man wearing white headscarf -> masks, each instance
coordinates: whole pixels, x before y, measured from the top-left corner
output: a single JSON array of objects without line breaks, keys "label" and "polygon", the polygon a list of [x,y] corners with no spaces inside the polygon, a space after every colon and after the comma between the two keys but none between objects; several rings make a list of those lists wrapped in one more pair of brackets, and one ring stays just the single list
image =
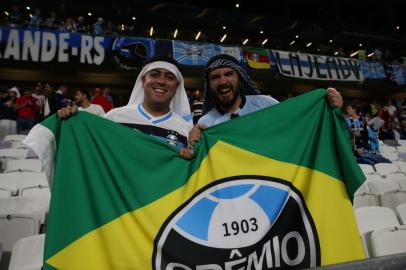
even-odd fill
[{"label": "man wearing white headscarf", "polygon": [[[151,59],[146,63],[138,76],[130,97],[129,103],[125,106],[113,109],[106,114],[105,118],[138,130],[147,134],[151,135],[172,145],[181,150],[185,148],[187,144],[187,137],[189,130],[193,127],[191,112],[184,85],[183,77],[178,67],[178,63],[170,57],[158,56]],[[75,113],[77,108],[68,107],[58,111],[59,117],[65,118]]]},{"label": "man wearing white headscarf", "polygon": [[184,87],[184,81],[177,62],[171,58],[162,56],[153,58],[147,62],[141,71],[137,79],[130,98],[128,105],[109,111],[105,116],[106,118],[143,132],[158,138],[174,146],[179,149],[184,148],[187,144],[187,135],[192,126],[191,112]]},{"label": "man wearing white headscarf", "polygon": [[179,70],[177,62],[171,58],[167,57],[154,57],[145,64],[136,81],[127,106],[114,109],[107,113],[105,117],[116,122],[141,131],[166,142],[180,149],[187,145],[187,135],[192,126],[191,116],[189,104],[187,98],[182,75]]}]

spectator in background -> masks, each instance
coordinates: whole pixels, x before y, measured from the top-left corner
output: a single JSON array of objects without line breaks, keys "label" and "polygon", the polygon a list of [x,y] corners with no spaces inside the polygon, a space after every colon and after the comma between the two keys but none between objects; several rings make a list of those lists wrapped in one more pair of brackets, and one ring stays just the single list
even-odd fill
[{"label": "spectator in background", "polygon": [[61,23],[57,20],[57,15],[55,11],[51,11],[50,13],[50,17],[46,19],[46,20],[45,24],[47,28],[54,30],[56,30],[60,28],[61,27]]},{"label": "spectator in background", "polygon": [[70,32],[77,32],[76,24],[73,18],[69,17],[64,24],[64,25],[61,26],[61,31]]},{"label": "spectator in background", "polygon": [[381,130],[379,134],[379,139],[383,141],[390,140],[396,140],[396,141],[400,140],[400,133],[397,128],[397,124],[393,121],[391,122],[390,122],[382,129]]},{"label": "spectator in background", "polygon": [[373,53],[373,60],[381,62],[382,60],[382,49],[380,48],[378,48],[374,50]]},{"label": "spectator in background", "polygon": [[365,152],[368,148],[368,133],[366,124],[363,118],[358,115],[358,108],[355,104],[351,104],[346,107],[347,116],[344,118],[351,133],[352,144],[354,153],[359,154]]},{"label": "spectator in background", "polygon": [[388,49],[386,49],[383,55],[383,61],[387,63],[391,63],[393,59],[393,57],[392,52]]},{"label": "spectator in background", "polygon": [[400,126],[399,131],[401,141],[402,140],[406,140],[406,117],[400,117],[399,122],[400,122]]},{"label": "spectator in background", "polygon": [[65,107],[71,103],[71,100],[67,99],[66,96],[68,89],[66,85],[61,85],[56,92],[57,102],[57,110],[59,110],[61,108]]},{"label": "spectator in background", "polygon": [[102,35],[104,34],[103,27],[103,18],[99,17],[95,23],[93,25],[93,33],[97,35]]},{"label": "spectator in background", "polygon": [[186,90],[187,98],[190,106],[191,108],[194,99],[193,92],[192,90],[188,89]]},{"label": "spectator in background", "polygon": [[79,16],[76,24],[76,31],[80,33],[86,33],[88,32],[87,25],[85,21],[85,18],[83,16]]},{"label": "spectator in background", "polygon": [[24,21],[24,17],[21,11],[20,12],[20,8],[18,5],[14,5],[12,8],[12,10],[7,20],[10,27],[18,27],[22,25]]},{"label": "spectator in background", "polygon": [[110,21],[107,21],[107,23],[104,31],[106,35],[117,35],[118,29],[117,31],[117,27]]},{"label": "spectator in background", "polygon": [[39,112],[38,101],[32,94],[30,90],[26,90],[22,96],[16,100],[16,107],[18,111],[17,124],[17,133],[21,134],[22,133],[30,130],[36,123],[37,115]]},{"label": "spectator in background", "polygon": [[393,105],[393,101],[390,99],[388,99],[387,104],[387,105],[383,107],[385,122],[387,123],[391,123],[389,122],[395,121],[395,117],[397,113],[396,107]]},{"label": "spectator in background", "polygon": [[46,99],[44,109],[44,118],[45,118],[55,113],[60,109],[63,107],[63,100],[64,96],[58,93],[58,95],[54,90],[53,86],[48,83],[46,84],[45,85],[45,89]]},{"label": "spectator in background", "polygon": [[3,96],[0,100],[0,139],[3,139],[7,135],[13,134],[17,134],[17,122],[16,99],[20,97],[20,93],[17,87],[13,87],[9,89],[7,94]]},{"label": "spectator in background", "polygon": [[41,9],[37,8],[35,8],[35,11],[33,16],[32,14],[30,21],[28,25],[28,28],[33,29],[38,29],[42,26],[43,22],[43,20],[41,16]]},{"label": "spectator in background", "polygon": [[92,99],[92,103],[95,104],[100,105],[103,109],[105,113],[106,113],[112,109],[112,105],[109,101],[107,97],[103,95],[103,90],[100,88],[96,88]]},{"label": "spectator in background", "polygon": [[380,128],[384,125],[385,121],[381,118],[379,114],[377,114],[369,121],[368,122],[368,126],[369,126],[375,130],[377,132],[378,132]]},{"label": "spectator in background", "polygon": [[202,92],[200,89],[196,89],[193,94],[194,94],[194,97],[191,108],[193,119],[193,123],[196,124],[202,115],[203,105],[203,101],[204,101]]},{"label": "spectator in background", "polygon": [[112,107],[113,109],[114,107],[114,102],[113,98],[110,94],[110,88],[108,87],[104,87],[103,90],[103,95],[107,97],[108,101],[111,103]]},{"label": "spectator in background", "polygon": [[39,115],[38,118],[38,122],[43,120],[44,112],[45,101],[46,99],[43,93],[42,86],[41,82],[38,82],[34,88],[34,90],[32,96],[36,98],[38,101],[38,105],[40,109]]},{"label": "spectator in background", "polygon": [[400,105],[399,107],[398,114],[399,119],[402,118],[406,118],[406,101],[403,101]]},{"label": "spectator in background", "polygon": [[79,111],[85,111],[99,116],[103,116],[106,114],[101,106],[96,104],[92,104],[90,101],[91,96],[89,91],[84,89],[79,89],[81,90],[77,90],[74,99]]}]

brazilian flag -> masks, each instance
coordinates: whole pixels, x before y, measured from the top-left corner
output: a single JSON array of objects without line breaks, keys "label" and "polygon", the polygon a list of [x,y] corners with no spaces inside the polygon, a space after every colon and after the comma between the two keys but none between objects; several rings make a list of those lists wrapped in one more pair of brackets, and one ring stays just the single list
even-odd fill
[{"label": "brazilian flag", "polygon": [[209,128],[204,131],[201,140],[195,147],[195,158],[189,161],[181,158],[175,148],[152,137],[113,122],[82,112],[66,120],[51,117],[33,129],[26,141],[49,164],[54,163],[52,193],[44,256],[44,269],[152,269],[172,270],[211,269],[299,269],[362,259],[364,254],[353,212],[351,198],[365,178],[353,158],[348,133],[339,109],[330,108],[325,99],[326,91],[319,89],[271,107]]}]

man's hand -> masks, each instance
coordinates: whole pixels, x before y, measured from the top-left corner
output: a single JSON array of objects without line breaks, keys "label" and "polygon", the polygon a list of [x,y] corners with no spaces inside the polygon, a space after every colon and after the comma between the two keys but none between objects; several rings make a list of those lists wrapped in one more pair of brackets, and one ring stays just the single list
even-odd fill
[{"label": "man's hand", "polygon": [[188,144],[192,146],[193,147],[199,140],[200,142],[201,135],[201,131],[207,127],[204,125],[196,124],[190,131],[188,137]]},{"label": "man's hand", "polygon": [[59,110],[58,109],[57,115],[58,113],[59,118],[64,119],[66,119],[73,115],[77,113],[78,109],[79,108],[75,105],[71,106],[68,106]]},{"label": "man's hand", "polygon": [[343,100],[341,94],[335,88],[331,88],[331,87],[327,89],[327,98],[329,105],[333,107],[337,107],[341,108],[343,105]]},{"label": "man's hand", "polygon": [[181,148],[179,152],[180,156],[184,159],[189,160],[193,158],[193,147],[190,146],[192,145],[187,145],[189,146],[185,148]]},{"label": "man's hand", "polygon": [[201,130],[206,128],[206,126],[205,125],[201,125],[197,124],[190,130],[188,138],[188,146],[185,148],[181,148],[179,154],[180,152],[181,157],[188,160],[192,159],[194,154],[193,149],[194,149],[194,145],[200,140],[201,136]]}]

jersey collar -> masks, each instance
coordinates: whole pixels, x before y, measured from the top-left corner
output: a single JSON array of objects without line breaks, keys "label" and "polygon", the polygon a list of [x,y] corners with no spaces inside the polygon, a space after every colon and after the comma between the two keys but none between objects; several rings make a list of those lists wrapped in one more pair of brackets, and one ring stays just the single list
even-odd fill
[{"label": "jersey collar", "polygon": [[140,103],[137,108],[137,109],[142,116],[149,120],[154,124],[155,124],[166,121],[167,120],[172,117],[172,113],[170,110],[167,114],[157,117],[155,117],[153,116],[144,109],[141,103]]}]

